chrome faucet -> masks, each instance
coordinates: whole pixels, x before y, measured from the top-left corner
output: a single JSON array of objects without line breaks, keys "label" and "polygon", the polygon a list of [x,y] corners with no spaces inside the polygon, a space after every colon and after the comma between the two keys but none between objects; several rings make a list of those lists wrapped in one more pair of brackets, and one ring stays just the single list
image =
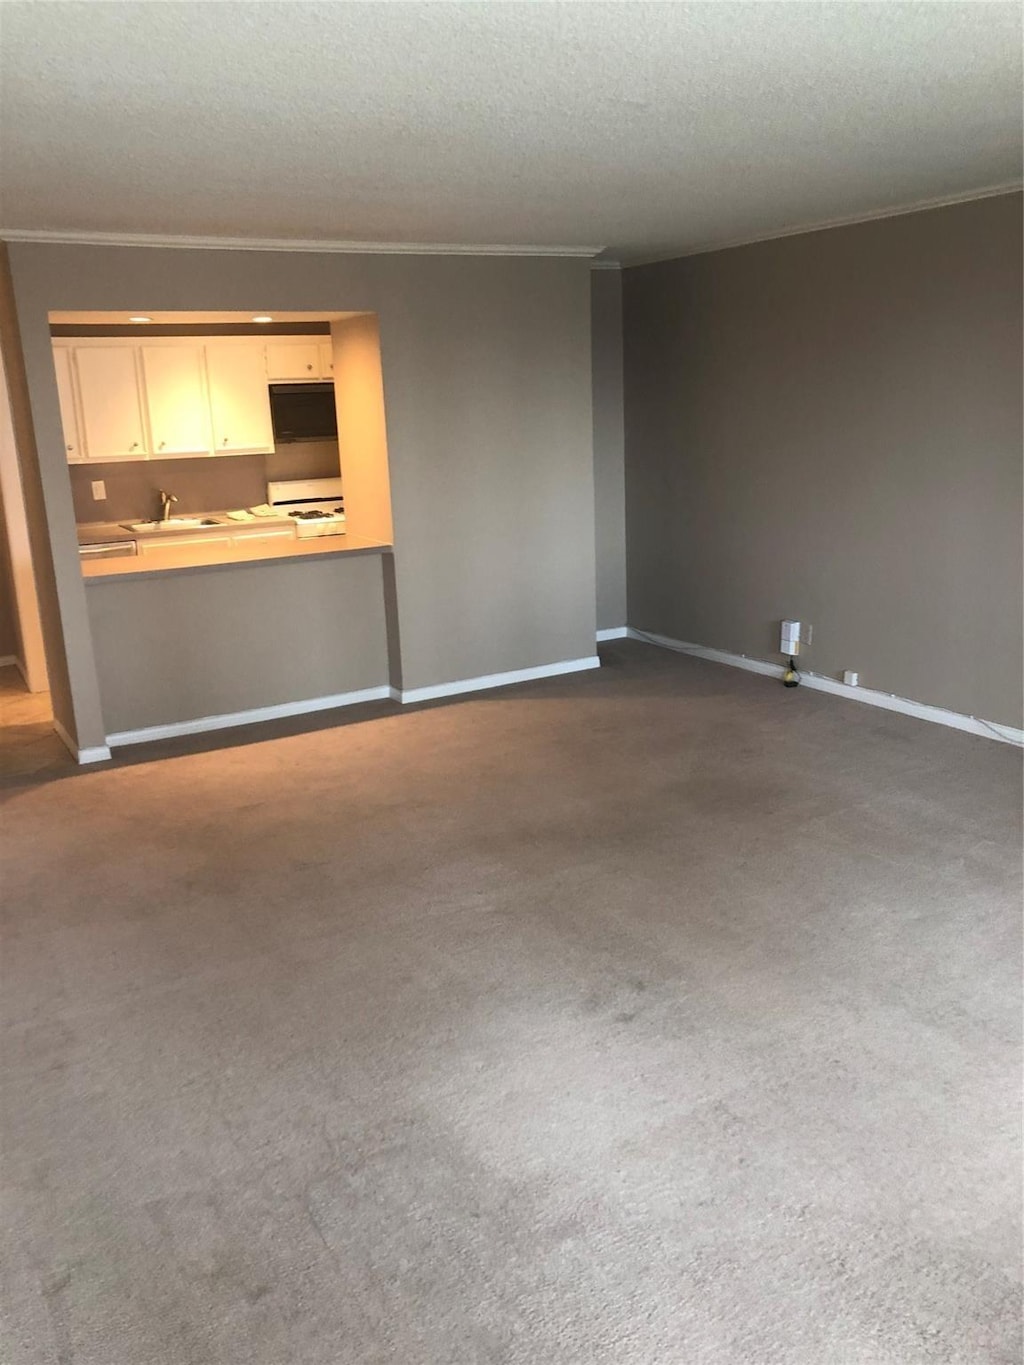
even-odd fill
[{"label": "chrome faucet", "polygon": [[169,521],[171,514],[171,510],[172,504],[178,503],[178,498],[169,492],[160,489],[161,509],[162,507],[161,518],[164,521]]}]

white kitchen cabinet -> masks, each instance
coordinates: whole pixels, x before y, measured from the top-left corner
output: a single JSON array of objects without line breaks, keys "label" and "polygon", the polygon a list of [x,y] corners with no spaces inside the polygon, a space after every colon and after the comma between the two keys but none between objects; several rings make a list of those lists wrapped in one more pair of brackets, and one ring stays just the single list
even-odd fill
[{"label": "white kitchen cabinet", "polygon": [[260,528],[235,531],[233,537],[236,544],[240,544],[276,540],[296,540],[295,526],[283,526],[275,528]]},{"label": "white kitchen cabinet", "polygon": [[72,353],[69,347],[54,347],[54,356],[60,412],[65,444],[66,457],[69,463],[79,463],[84,461],[85,453],[80,435],[75,390]]},{"label": "white kitchen cabinet", "polygon": [[75,347],[74,362],[77,373],[85,452],[88,461],[138,460],[147,457],[148,449],[141,401],[136,348],[122,345],[97,347]]},{"label": "white kitchen cabinet", "polygon": [[233,543],[232,536],[228,534],[203,533],[191,535],[185,534],[163,533],[150,537],[140,537],[138,541],[138,553],[143,556],[152,555],[163,550],[184,547],[205,547],[216,546],[222,548],[230,548]]},{"label": "white kitchen cabinet", "polygon": [[206,344],[206,364],[213,437],[214,454],[251,453],[270,453],[274,448],[268,386],[262,344]]},{"label": "white kitchen cabinet", "polygon": [[68,462],[205,456],[211,454],[267,454],[274,450],[268,383],[333,380],[332,342],[326,337],[281,336],[270,340],[255,337],[223,338],[72,338],[55,343],[53,351]]},{"label": "white kitchen cabinet", "polygon": [[203,349],[201,345],[183,343],[170,346],[143,346],[141,350],[152,459],[192,455],[207,456],[212,448],[211,416],[207,398]]},{"label": "white kitchen cabinet", "polygon": [[315,338],[305,341],[297,341],[283,338],[279,341],[268,342],[266,346],[267,380],[271,382],[315,381],[319,379],[321,362],[319,344]]}]

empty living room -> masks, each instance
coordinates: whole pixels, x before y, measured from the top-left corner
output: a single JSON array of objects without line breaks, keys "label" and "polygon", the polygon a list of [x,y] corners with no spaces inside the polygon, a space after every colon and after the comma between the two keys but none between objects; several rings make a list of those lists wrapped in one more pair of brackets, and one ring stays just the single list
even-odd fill
[{"label": "empty living room", "polygon": [[1022,1365],[1022,824],[1024,517],[1022,8],[999,0],[160,0],[0,0],[0,1360],[5,1365]]}]

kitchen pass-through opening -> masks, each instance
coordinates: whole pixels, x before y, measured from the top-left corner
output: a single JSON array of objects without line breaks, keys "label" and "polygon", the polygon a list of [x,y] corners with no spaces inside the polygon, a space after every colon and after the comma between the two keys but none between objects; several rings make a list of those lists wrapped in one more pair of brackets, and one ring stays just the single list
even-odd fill
[{"label": "kitchen pass-through opening", "polygon": [[121,554],[139,551],[132,537],[175,532],[224,538],[224,528],[251,523],[269,536],[271,520],[285,515],[297,538],[331,534],[391,545],[393,540],[379,324],[376,314],[349,312],[163,312],[140,301],[130,312],[52,312],[50,323],[65,452],[83,555],[103,554],[105,528]]}]

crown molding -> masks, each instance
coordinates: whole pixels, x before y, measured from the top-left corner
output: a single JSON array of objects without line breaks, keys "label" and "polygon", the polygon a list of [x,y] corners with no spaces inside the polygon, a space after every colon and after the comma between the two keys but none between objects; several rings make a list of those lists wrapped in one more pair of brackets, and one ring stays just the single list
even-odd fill
[{"label": "crown molding", "polygon": [[163,248],[209,250],[299,252],[308,253],[512,257],[592,258],[606,248],[600,246],[424,243],[410,242],[402,243],[304,239],[247,238],[89,231],[0,228],[0,240],[12,243]]},{"label": "crown molding", "polygon": [[673,251],[666,250],[650,256],[643,255],[624,263],[627,268],[660,263],[793,237],[831,229],[857,225],[1021,192],[1024,184],[1016,181],[954,195],[941,197],[794,226],[755,236],[716,242],[711,242]]},{"label": "crown molding", "polygon": [[36,244],[308,253],[589,259],[591,268],[611,270],[649,265],[822,231],[892,218],[1020,192],[1024,184],[1015,181],[957,194],[787,227],[774,232],[716,242],[710,241],[682,249],[668,249],[624,261],[597,258],[608,246],[431,243],[259,238],[12,228],[0,227],[0,242]]}]

